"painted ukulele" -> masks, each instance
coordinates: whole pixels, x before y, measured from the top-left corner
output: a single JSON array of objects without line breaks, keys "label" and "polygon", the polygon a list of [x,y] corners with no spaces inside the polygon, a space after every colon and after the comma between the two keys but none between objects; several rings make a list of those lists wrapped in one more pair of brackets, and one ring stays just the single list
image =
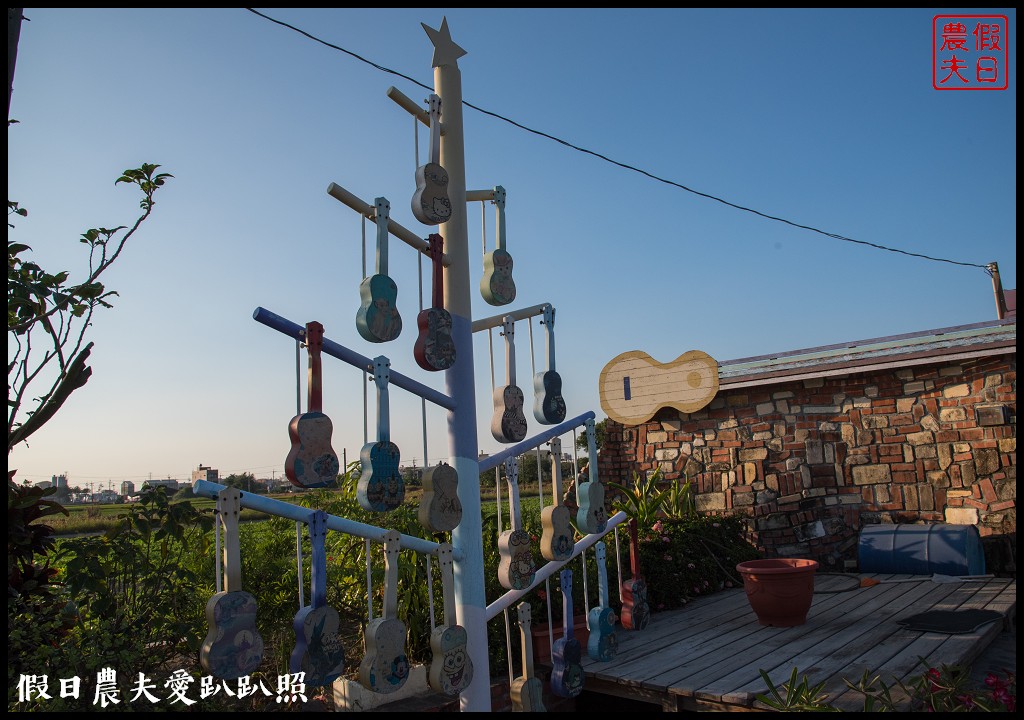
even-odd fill
[{"label": "painted ukulele", "polygon": [[437,555],[442,580],[444,615],[445,625],[439,625],[433,630],[430,640],[432,658],[428,671],[428,683],[433,690],[448,696],[456,696],[469,686],[473,677],[473,665],[467,649],[468,638],[466,630],[455,622],[454,584],[452,546],[446,542],[438,546]]},{"label": "painted ukulele", "polygon": [[622,627],[628,630],[642,630],[648,625],[650,614],[647,598],[647,586],[640,568],[636,520],[632,519],[629,524],[630,534],[630,554],[632,579],[620,582],[620,598],[622,605],[620,612],[620,620]]},{"label": "painted ukulele", "polygon": [[406,626],[397,617],[397,599],[398,565],[400,546],[400,533],[393,530],[384,535],[384,542],[386,569],[384,587],[383,616],[369,621],[364,632],[366,654],[359,667],[359,682],[369,690],[383,694],[393,693],[404,685],[409,675],[410,665],[405,650]]},{"label": "painted ukulele", "polygon": [[290,656],[290,672],[295,673],[303,672],[306,685],[318,687],[329,685],[344,672],[344,648],[339,634],[340,620],[337,610],[327,605],[326,592],[326,551],[327,513],[322,510],[315,510],[308,523],[311,546],[311,601],[309,605],[300,609],[295,616],[293,623],[296,639],[296,644]]},{"label": "painted ukulele", "polygon": [[596,427],[592,418],[585,421],[586,435],[588,443],[588,460],[589,482],[580,483],[577,487],[577,497],[579,508],[577,512],[577,525],[581,530],[591,534],[604,532],[607,525],[607,515],[605,507],[605,494],[604,487],[598,476],[598,462],[596,442]]},{"label": "painted ukulele", "polygon": [[397,306],[397,285],[388,275],[388,226],[390,205],[386,198],[378,197],[375,201],[375,219],[377,231],[375,274],[362,280],[359,288],[361,304],[356,317],[356,327],[360,335],[369,342],[381,343],[393,340],[399,336],[402,328],[402,321]]},{"label": "painted ukulele", "polygon": [[543,685],[541,680],[534,675],[531,627],[531,606],[525,602],[521,602],[517,607],[517,613],[521,636],[523,675],[516,677],[510,687],[510,696],[514,711],[523,712],[547,712],[543,702]]},{"label": "painted ukulele", "polygon": [[561,422],[565,419],[566,407],[564,399],[561,393],[562,387],[562,381],[555,369],[555,347],[554,324],[555,310],[550,304],[546,304],[543,311],[544,317],[542,322],[545,326],[547,331],[547,357],[548,367],[547,371],[535,374],[533,379],[534,389],[534,402],[533,413],[535,418],[542,424],[556,424]]},{"label": "painted ukulele", "polygon": [[443,276],[443,237],[438,234],[432,234],[428,237],[429,247],[428,253],[431,257],[433,266],[432,285],[432,307],[422,310],[417,317],[419,332],[413,348],[414,357],[418,365],[425,370],[430,371],[448,370],[455,363],[456,351],[452,334],[452,319],[450,314],[444,307]]},{"label": "painted ukulele", "polygon": [[494,201],[497,211],[496,247],[493,251],[484,255],[484,270],[480,285],[481,293],[485,301],[491,305],[500,306],[513,302],[516,296],[516,287],[512,276],[513,260],[505,248],[505,210],[506,192],[500,185],[494,188]]},{"label": "painted ukulele", "polygon": [[615,631],[616,615],[610,606],[606,560],[606,546],[602,540],[595,544],[595,552],[596,564],[598,572],[599,606],[590,609],[588,616],[588,628],[589,632],[587,649],[589,657],[596,661],[609,661],[614,658],[617,652],[618,644]]},{"label": "painted ukulele", "polygon": [[238,525],[241,491],[230,487],[218,492],[216,512],[224,528],[223,561],[224,571],[224,590],[214,594],[207,603],[205,612],[209,630],[200,650],[200,662],[203,669],[212,676],[222,679],[234,679],[251,674],[258,668],[263,658],[264,642],[256,626],[257,604],[253,595],[241,589],[241,567]]},{"label": "painted ukulele", "polygon": [[305,337],[308,353],[307,412],[296,416],[289,422],[289,434],[292,446],[286,458],[285,475],[293,485],[303,488],[318,488],[335,484],[340,468],[339,458],[331,446],[333,423],[322,411],[321,353],[324,329],[320,322],[306,323]]},{"label": "painted ukulele", "polygon": [[607,363],[599,375],[599,394],[601,406],[610,418],[625,425],[635,425],[648,421],[661,407],[671,407],[684,413],[693,413],[709,404],[719,389],[718,363],[703,351],[690,350],[669,363],[659,363],[646,353],[638,350],[620,354]]},{"label": "painted ukulele", "polygon": [[374,361],[374,379],[377,386],[378,398],[377,406],[378,424],[377,441],[368,443],[360,450],[361,474],[357,484],[357,500],[364,509],[379,512],[387,512],[401,506],[405,495],[405,484],[399,469],[400,451],[397,445],[390,440],[388,385],[390,377],[390,361],[385,356],[378,356]]},{"label": "painted ukulele", "polygon": [[536,568],[531,549],[529,534],[523,530],[521,524],[518,479],[518,458],[511,458],[504,461],[509,491],[510,518],[511,530],[502,532],[498,539],[499,556],[498,579],[502,587],[512,590],[521,590],[529,588],[533,583]]},{"label": "painted ukulele", "polygon": [[550,443],[552,466],[552,482],[553,504],[544,508],[541,512],[542,534],[540,541],[541,554],[546,560],[553,561],[567,560],[571,558],[574,550],[574,533],[571,523],[571,511],[562,502],[561,441],[556,436]]},{"label": "painted ukulele", "polygon": [[552,692],[562,697],[570,698],[578,696],[583,689],[584,675],[581,663],[582,657],[581,643],[573,636],[572,577],[572,571],[567,568],[560,572],[560,585],[563,597],[563,622],[564,636],[555,641],[552,647],[552,661],[553,667],[550,680]]},{"label": "painted ukulele", "polygon": [[503,318],[502,324],[506,347],[506,385],[497,387],[493,391],[494,412],[491,423],[492,436],[500,443],[513,443],[521,441],[526,437],[527,423],[523,409],[524,403],[524,396],[522,391],[516,384],[514,333],[514,319],[510,314]]},{"label": "painted ukulele", "polygon": [[449,176],[446,170],[439,164],[440,150],[440,97],[432,93],[429,97],[430,141],[429,158],[426,164],[417,168],[416,173],[417,188],[412,197],[411,208],[414,215],[422,224],[431,225],[447,222],[451,215],[451,205],[448,193]]},{"label": "painted ukulele", "polygon": [[434,533],[451,531],[461,523],[463,509],[458,494],[458,475],[455,468],[445,463],[439,463],[438,465],[425,471],[422,480],[423,491],[418,511],[418,519],[423,526]]}]

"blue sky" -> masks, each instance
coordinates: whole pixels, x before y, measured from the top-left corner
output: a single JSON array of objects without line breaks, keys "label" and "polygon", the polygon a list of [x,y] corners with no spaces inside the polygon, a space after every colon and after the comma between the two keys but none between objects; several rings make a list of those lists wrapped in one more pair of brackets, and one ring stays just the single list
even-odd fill
[{"label": "blue sky", "polygon": [[[332,181],[366,199],[388,197],[394,220],[427,236],[408,209],[416,163],[411,118],[384,94],[393,85],[418,102],[428,91],[242,9],[42,9],[25,11],[12,100],[7,195],[30,210],[8,237],[29,244],[44,268],[82,271],[85,261],[77,236],[89,227],[129,224],[138,198],[112,181],[126,168],[152,161],[176,177],[158,194],[154,215],[106,278],[121,297],[93,320],[93,377],[45,428],[9,457],[9,465],[33,483],[67,471],[72,484],[187,476],[199,465],[280,478],[290,444],[286,428],[295,410],[295,343],[251,318],[259,305],[300,324],[318,319],[330,338],[367,356],[388,355],[395,370],[443,391],[443,374],[422,372],[413,361],[418,279],[416,252],[392,238],[389,268],[406,328],[398,340],[382,346],[365,342],[355,329],[361,271],[361,220],[325,192]],[[865,242],[965,263],[998,262],[1005,288],[1016,288],[1016,20],[1014,9],[962,11],[1010,17],[1010,83],[1007,91],[943,92],[932,88],[932,17],[957,10],[296,9],[259,11],[430,86],[432,46],[419,23],[437,27],[445,15],[454,40],[469,52],[460,61],[464,100],[515,122],[731,203]],[[519,293],[513,305],[495,309],[474,295],[474,319],[549,301],[556,309],[557,363],[570,416],[600,408],[596,386],[601,368],[618,353],[641,349],[663,363],[697,348],[718,361],[995,319],[991,282],[981,269],[885,252],[765,219],[616,166],[467,107],[464,112],[468,188],[506,188],[508,248]],[[362,373],[337,360],[324,358],[324,411],[334,420],[334,448],[355,460],[363,443]],[[424,462],[420,398],[391,388],[392,437],[406,462]],[[501,449],[490,436],[491,386],[486,333],[474,339],[481,451]],[[447,456],[445,411],[427,406],[427,438],[430,463]],[[516,325],[518,383],[532,404],[529,325]],[[481,264],[480,204],[468,208],[473,288],[478,287]],[[545,369],[543,326],[533,323],[535,371]],[[497,382],[504,385],[504,355],[495,333]],[[487,205],[488,249],[493,249],[494,209]],[[375,434],[375,391],[370,387],[369,429]]]}]

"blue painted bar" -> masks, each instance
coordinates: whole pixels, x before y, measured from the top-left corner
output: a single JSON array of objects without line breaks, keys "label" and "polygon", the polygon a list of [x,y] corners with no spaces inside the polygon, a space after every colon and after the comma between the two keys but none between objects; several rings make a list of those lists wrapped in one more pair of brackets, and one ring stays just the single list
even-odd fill
[{"label": "blue painted bar", "polygon": [[[391,369],[389,383],[398,386],[450,411],[454,411],[456,407],[455,399]],[[262,307],[257,307],[253,314],[254,320],[301,342],[305,341],[305,327],[295,323]],[[366,372],[372,374],[375,361],[324,337],[322,345],[322,352],[345,362]]]},{"label": "blue painted bar", "polygon": [[[242,507],[300,522],[308,523],[315,510],[261,495],[242,491],[240,503]],[[374,526],[328,514],[327,519],[327,529],[345,533],[382,543],[387,530]],[[420,553],[435,555],[439,547],[438,543],[420,538],[401,534],[401,549],[410,549]],[[192,486],[194,494],[205,497],[214,498],[226,486],[205,480],[195,480]],[[461,554],[458,550],[453,550],[453,558],[460,559]]]},{"label": "blue painted bar", "polygon": [[549,439],[556,437],[584,424],[586,420],[595,418],[595,413],[590,410],[574,418],[563,422],[546,430],[539,434],[502,450],[484,459],[479,462],[479,470],[481,474],[496,467],[506,459],[519,455],[538,446]]}]

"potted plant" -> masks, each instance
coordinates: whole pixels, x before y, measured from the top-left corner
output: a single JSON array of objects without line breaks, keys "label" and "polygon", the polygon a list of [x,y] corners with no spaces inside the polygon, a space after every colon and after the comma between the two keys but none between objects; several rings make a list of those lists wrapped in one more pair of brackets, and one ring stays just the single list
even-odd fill
[{"label": "potted plant", "polygon": [[812,602],[814,589],[814,576],[819,564],[814,560],[798,558],[773,558],[744,561],[736,565],[736,569],[742,576],[747,598],[760,623],[766,626],[789,627],[804,624]]}]

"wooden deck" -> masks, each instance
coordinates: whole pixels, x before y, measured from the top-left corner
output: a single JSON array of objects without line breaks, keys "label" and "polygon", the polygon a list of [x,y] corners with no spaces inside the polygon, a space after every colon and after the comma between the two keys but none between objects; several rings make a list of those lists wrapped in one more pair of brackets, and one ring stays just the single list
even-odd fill
[{"label": "wooden deck", "polygon": [[[862,710],[863,696],[847,688],[843,678],[856,682],[866,670],[891,685],[894,678],[907,679],[926,670],[917,664],[921,656],[930,664],[971,664],[1002,630],[1015,622],[1016,590],[1015,579],[998,578],[977,582],[940,583],[924,576],[874,574],[845,577],[823,574],[816,579],[815,597],[805,625],[789,628],[760,626],[741,589],[731,589],[698,599],[679,610],[654,613],[647,628],[636,633],[618,628],[619,649],[615,660],[601,664],[584,656],[585,690],[658,704],[666,711],[720,710],[725,711],[768,709],[755,698],[768,690],[758,671],[764,669],[777,685],[789,679],[794,666],[814,684],[824,681],[830,703],[848,711]],[[1002,613],[1004,622],[993,622],[968,635],[905,630],[895,621],[926,610],[989,609]],[[862,589],[854,578],[873,577],[882,583]],[[899,579],[914,581],[900,583],[885,582]]]}]

